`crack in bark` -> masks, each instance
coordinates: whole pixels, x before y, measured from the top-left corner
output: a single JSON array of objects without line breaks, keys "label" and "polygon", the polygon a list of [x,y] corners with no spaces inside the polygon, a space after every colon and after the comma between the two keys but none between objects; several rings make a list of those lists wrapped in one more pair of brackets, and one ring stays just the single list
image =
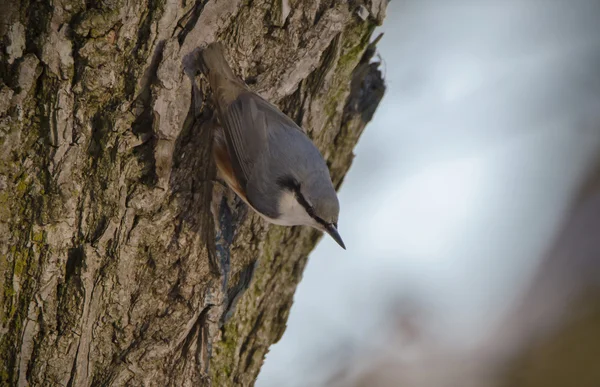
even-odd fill
[{"label": "crack in bark", "polygon": [[177,34],[177,39],[180,46],[182,46],[187,36],[194,28],[199,18],[206,3],[206,0],[196,0],[194,5],[177,23],[177,27],[181,29]]},{"label": "crack in bark", "polygon": [[223,312],[221,319],[221,325],[225,324],[232,316],[235,311],[235,307],[240,298],[245,292],[249,287],[253,277],[256,267],[257,263],[256,261],[249,264],[240,272],[238,281],[234,286],[227,290],[226,307]]},{"label": "crack in bark", "polygon": [[66,387],[73,387],[73,384],[75,380],[77,367],[77,361],[78,359],[80,342],[79,342],[77,350],[75,356],[74,356],[69,379],[67,383]]}]

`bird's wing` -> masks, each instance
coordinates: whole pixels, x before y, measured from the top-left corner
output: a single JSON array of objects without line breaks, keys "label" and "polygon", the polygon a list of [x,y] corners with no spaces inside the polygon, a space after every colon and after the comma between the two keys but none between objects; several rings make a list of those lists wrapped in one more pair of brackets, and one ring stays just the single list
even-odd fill
[{"label": "bird's wing", "polygon": [[303,129],[299,126],[288,116],[282,112],[274,105],[257,95],[255,95],[255,101],[259,109],[264,112],[270,125],[269,124],[269,128],[279,128],[281,127],[292,128],[306,135]]},{"label": "bird's wing", "polygon": [[246,92],[239,95],[239,97],[222,112],[222,118],[230,154],[234,171],[243,188],[245,189],[254,167],[258,158],[268,148],[267,129],[267,123],[265,112],[261,107],[260,97],[257,96],[250,92]]}]

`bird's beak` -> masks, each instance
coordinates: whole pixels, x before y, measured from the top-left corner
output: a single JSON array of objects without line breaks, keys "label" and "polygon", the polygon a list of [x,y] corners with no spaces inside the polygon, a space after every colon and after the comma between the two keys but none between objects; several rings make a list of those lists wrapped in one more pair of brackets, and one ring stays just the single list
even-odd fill
[{"label": "bird's beak", "polygon": [[344,243],[336,228],[333,224],[331,224],[326,226],[326,231],[345,251],[346,248]]}]

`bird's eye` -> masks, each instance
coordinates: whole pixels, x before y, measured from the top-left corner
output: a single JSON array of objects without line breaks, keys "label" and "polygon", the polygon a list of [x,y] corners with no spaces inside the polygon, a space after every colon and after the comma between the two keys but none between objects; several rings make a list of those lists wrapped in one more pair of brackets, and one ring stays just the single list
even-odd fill
[{"label": "bird's eye", "polygon": [[282,187],[294,192],[295,192],[299,191],[300,187],[299,183],[294,177],[285,175],[287,176],[281,176],[281,177],[277,179],[278,184]]}]

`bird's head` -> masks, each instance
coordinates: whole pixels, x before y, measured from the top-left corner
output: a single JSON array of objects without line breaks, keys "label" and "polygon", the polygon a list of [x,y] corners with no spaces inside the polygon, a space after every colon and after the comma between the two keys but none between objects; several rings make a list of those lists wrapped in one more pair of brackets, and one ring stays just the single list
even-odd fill
[{"label": "bird's head", "polygon": [[278,221],[286,225],[307,225],[328,233],[344,250],[345,246],[338,232],[337,227],[339,212],[339,203],[336,192],[328,175],[326,179],[313,177],[302,181],[296,178],[287,176],[278,181],[282,189],[279,199],[279,211],[280,215]]}]

